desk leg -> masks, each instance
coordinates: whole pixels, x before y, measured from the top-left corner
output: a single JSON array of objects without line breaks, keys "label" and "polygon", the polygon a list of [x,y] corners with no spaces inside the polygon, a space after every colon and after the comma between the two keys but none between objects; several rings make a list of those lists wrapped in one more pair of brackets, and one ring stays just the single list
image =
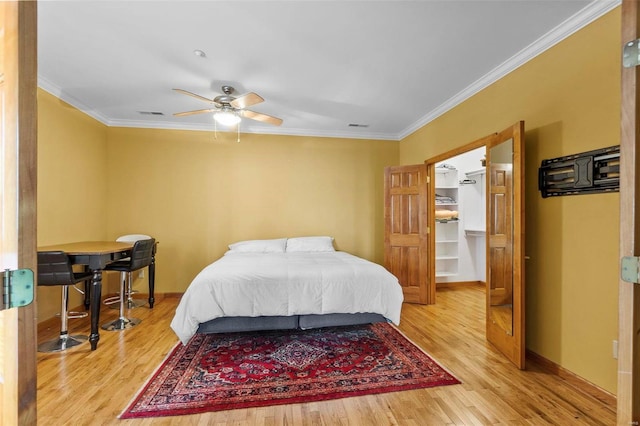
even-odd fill
[{"label": "desk leg", "polygon": [[101,303],[102,272],[98,269],[94,269],[93,272],[91,299],[91,332],[89,338],[92,351],[96,349],[100,338],[99,333],[99,318]]},{"label": "desk leg", "polygon": [[151,264],[149,266],[149,304],[150,308],[153,308],[155,300],[154,298],[155,276],[155,255],[154,257],[153,255]]},{"label": "desk leg", "polygon": [[[85,290],[84,297],[84,304],[85,310],[89,310],[91,305],[90,303],[91,287],[91,280],[88,280],[84,282],[84,292]],[[85,272],[88,272],[88,268],[89,267],[85,266]]]}]

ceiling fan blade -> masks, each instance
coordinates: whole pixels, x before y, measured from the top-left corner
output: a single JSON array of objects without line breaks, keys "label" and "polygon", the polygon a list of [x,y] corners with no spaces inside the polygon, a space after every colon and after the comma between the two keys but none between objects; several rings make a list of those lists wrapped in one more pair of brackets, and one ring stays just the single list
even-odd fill
[{"label": "ceiling fan blade", "polygon": [[282,124],[283,120],[279,118],[269,115],[248,110],[242,110],[241,113],[244,117],[255,120],[278,126]]},{"label": "ceiling fan blade", "polygon": [[230,102],[230,105],[236,108],[242,109],[247,107],[253,105],[263,102],[264,100],[263,98],[255,93],[251,92],[237,98]]},{"label": "ceiling fan blade", "polygon": [[204,97],[193,93],[182,89],[178,89],[174,88],[173,90],[196,98],[202,100],[206,102],[215,104],[216,103],[214,100],[210,99]]},{"label": "ceiling fan blade", "polygon": [[183,116],[193,115],[197,114],[213,112],[217,111],[218,110],[214,108],[212,109],[202,109],[198,110],[190,111],[175,113],[173,115],[178,117]]}]

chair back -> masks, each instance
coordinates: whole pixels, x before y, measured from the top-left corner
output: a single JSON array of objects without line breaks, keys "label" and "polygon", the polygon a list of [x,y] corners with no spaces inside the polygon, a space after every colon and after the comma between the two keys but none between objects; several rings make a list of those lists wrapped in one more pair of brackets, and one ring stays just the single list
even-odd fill
[{"label": "chair back", "polygon": [[151,239],[152,237],[148,235],[140,234],[129,234],[127,235],[123,235],[117,238],[116,241],[119,242],[128,242],[135,243],[135,242],[140,240]]},{"label": "chair back", "polygon": [[153,257],[153,253],[155,245],[155,241],[154,237],[149,239],[139,240],[135,242],[131,252],[131,260],[129,270],[134,271],[151,265]]},{"label": "chair back", "polygon": [[74,275],[72,265],[68,256],[64,251],[46,251],[37,253],[38,263],[38,271],[37,276],[38,280],[37,285],[69,285],[74,284],[77,282]]}]

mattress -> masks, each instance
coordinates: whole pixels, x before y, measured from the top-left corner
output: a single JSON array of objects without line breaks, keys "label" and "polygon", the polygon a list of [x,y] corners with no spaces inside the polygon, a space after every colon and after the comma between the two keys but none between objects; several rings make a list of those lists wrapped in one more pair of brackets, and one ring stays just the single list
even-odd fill
[{"label": "mattress", "polygon": [[170,326],[185,345],[197,331],[200,325],[217,318],[230,317],[290,317],[302,315],[346,314],[367,313],[378,314],[399,325],[403,293],[397,279],[382,266],[342,251],[314,252],[243,253],[229,250],[223,257],[206,267],[194,278],[181,299]]}]

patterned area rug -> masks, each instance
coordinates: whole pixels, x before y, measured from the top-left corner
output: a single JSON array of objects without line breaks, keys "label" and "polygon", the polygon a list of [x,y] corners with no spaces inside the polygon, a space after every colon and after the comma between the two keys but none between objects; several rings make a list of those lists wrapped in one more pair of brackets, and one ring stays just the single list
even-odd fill
[{"label": "patterned area rug", "polygon": [[316,401],[461,383],[388,323],[366,325],[305,330],[197,335],[185,346],[178,344],[120,417],[122,419],[181,415],[242,408]]}]

